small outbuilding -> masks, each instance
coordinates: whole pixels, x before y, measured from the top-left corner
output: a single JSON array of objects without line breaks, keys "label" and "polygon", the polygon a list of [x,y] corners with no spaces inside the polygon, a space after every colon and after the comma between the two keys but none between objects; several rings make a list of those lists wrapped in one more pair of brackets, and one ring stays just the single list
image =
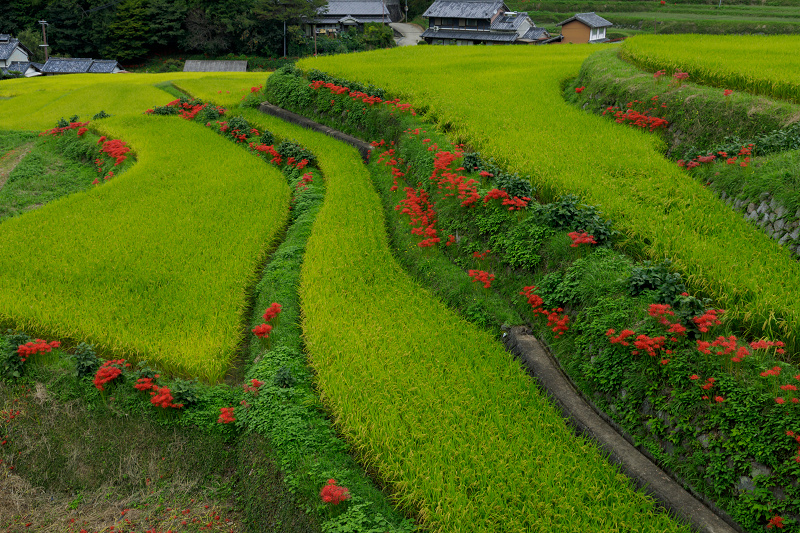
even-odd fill
[{"label": "small outbuilding", "polygon": [[[8,34],[0,34],[0,69],[18,71],[23,72],[20,69],[24,64],[26,71],[30,62],[30,58],[33,54],[17,39],[12,37]],[[10,68],[12,64],[16,64],[14,69]]]},{"label": "small outbuilding", "polygon": [[598,43],[607,42],[606,33],[606,28],[613,26],[611,22],[591,12],[592,13],[579,13],[561,22],[557,25],[562,27],[561,33],[563,43]]},{"label": "small outbuilding", "polygon": [[124,70],[116,60],[96,60],[89,58],[50,58],[44,65],[41,70],[42,74],[48,75],[67,74],[98,73],[118,73]]},{"label": "small outbuilding", "polygon": [[247,66],[248,62],[245,60],[185,60],[183,72],[247,72]]}]

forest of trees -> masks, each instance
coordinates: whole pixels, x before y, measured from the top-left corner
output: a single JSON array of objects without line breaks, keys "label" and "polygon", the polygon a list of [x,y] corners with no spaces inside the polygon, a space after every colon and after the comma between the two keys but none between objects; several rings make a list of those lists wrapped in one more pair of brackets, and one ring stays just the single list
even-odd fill
[{"label": "forest of trees", "polygon": [[114,58],[123,63],[135,61],[156,54],[206,54],[217,57],[228,53],[268,56],[283,55],[283,32],[284,20],[291,29],[289,36],[295,45],[304,38],[296,26],[302,16],[312,15],[327,0],[14,0],[0,2],[0,33],[9,33],[17,37],[33,51],[38,54],[42,35],[38,21],[46,20],[51,55]]}]

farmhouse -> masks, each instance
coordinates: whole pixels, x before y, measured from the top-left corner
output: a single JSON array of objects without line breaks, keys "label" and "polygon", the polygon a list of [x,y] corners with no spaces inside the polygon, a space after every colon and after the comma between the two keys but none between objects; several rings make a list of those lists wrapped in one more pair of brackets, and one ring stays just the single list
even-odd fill
[{"label": "farmhouse", "polygon": [[18,39],[12,38],[7,34],[0,34],[0,69],[3,73],[16,72],[20,72],[26,77],[36,76],[41,74],[41,65],[30,61],[31,52]]},{"label": "farmhouse", "polygon": [[318,34],[327,34],[334,35],[352,28],[363,30],[365,23],[385,23],[396,22],[402,18],[398,0],[329,0],[327,5],[320,8],[316,18],[306,20],[306,33],[310,35],[315,27]]},{"label": "farmhouse", "polygon": [[454,44],[463,45],[486,44],[542,44],[551,38],[550,34],[542,28],[537,28],[526,12],[511,12],[502,1],[468,0],[436,0],[423,15],[429,22],[429,28],[420,36],[429,44]]},{"label": "farmhouse", "polygon": [[592,12],[590,13],[579,13],[561,22],[557,25],[562,27],[561,34],[562,34],[564,43],[596,43],[607,42],[606,33],[606,28],[614,24]]},{"label": "farmhouse", "polygon": [[50,58],[42,67],[41,72],[46,75],[89,73],[118,73],[124,71],[116,60],[94,60],[90,58]]}]

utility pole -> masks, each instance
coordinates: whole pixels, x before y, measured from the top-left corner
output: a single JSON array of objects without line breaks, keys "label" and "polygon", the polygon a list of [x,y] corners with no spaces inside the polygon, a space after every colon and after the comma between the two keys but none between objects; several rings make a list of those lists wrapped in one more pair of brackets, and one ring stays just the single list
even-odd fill
[{"label": "utility pole", "polygon": [[284,53],[283,57],[285,58],[287,57],[286,36],[286,20],[284,20],[283,23],[283,45]]},{"label": "utility pole", "polygon": [[47,43],[46,28],[49,24],[44,20],[40,20],[38,23],[42,25],[43,37],[43,44],[39,45],[40,47],[44,48],[45,58],[45,62],[49,60],[49,55],[48,50],[49,46]]}]

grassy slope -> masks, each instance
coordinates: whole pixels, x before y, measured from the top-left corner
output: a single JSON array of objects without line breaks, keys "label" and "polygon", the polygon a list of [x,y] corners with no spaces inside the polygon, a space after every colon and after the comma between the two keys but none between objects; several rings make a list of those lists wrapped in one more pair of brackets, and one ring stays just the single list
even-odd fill
[{"label": "grassy slope", "polygon": [[380,201],[355,150],[326,137],[297,128],[287,134],[287,127],[271,117],[262,117],[258,125],[299,140],[317,154],[329,188],[308,245],[301,284],[306,345],[325,400],[347,436],[366,461],[397,489],[400,503],[418,514],[431,531],[518,531],[535,530],[674,531],[683,530],[654,507],[608,464],[595,447],[575,436],[521,368],[490,336],[459,318],[408,277],[389,253]]},{"label": "grassy slope", "polygon": [[654,258],[671,257],[696,292],[715,298],[717,304],[729,310],[727,317],[754,336],[768,335],[783,338],[793,349],[798,336],[799,306],[793,296],[800,290],[800,267],[777,244],[751,226],[662,156],[663,146],[657,138],[576,109],[563,101],[560,81],[576,76],[582,61],[596,48],[584,44],[575,46],[489,49],[458,47],[417,47],[365,53],[357,60],[334,57],[302,59],[301,68],[318,68],[340,76],[373,83],[412,101],[417,107],[428,106],[428,116],[439,121],[455,140],[466,140],[485,156],[491,156],[521,175],[531,174],[540,196],[546,200],[567,191],[582,194],[587,202],[598,205],[630,239],[628,248]]},{"label": "grassy slope", "polygon": [[[107,84],[95,84],[97,76],[65,78],[60,96],[42,92],[54,83],[48,78],[15,88],[28,93],[0,103],[27,102],[22,111],[3,115],[5,127],[31,126],[37,121],[24,118],[24,110],[50,127],[58,117],[78,112],[94,113],[102,108],[116,116],[98,123],[103,133],[129,141],[140,162],[123,176],[99,188],[70,196],[3,224],[0,236],[4,253],[0,270],[0,316],[3,322],[41,336],[88,340],[117,354],[156,358],[163,368],[208,379],[220,378],[240,338],[241,313],[246,304],[246,289],[264,252],[286,220],[289,192],[281,174],[211,132],[177,118],[145,117],[140,112],[153,104],[171,100],[169,95],[144,83],[159,81],[156,76],[122,76]],[[83,100],[95,98],[91,111]]]}]

